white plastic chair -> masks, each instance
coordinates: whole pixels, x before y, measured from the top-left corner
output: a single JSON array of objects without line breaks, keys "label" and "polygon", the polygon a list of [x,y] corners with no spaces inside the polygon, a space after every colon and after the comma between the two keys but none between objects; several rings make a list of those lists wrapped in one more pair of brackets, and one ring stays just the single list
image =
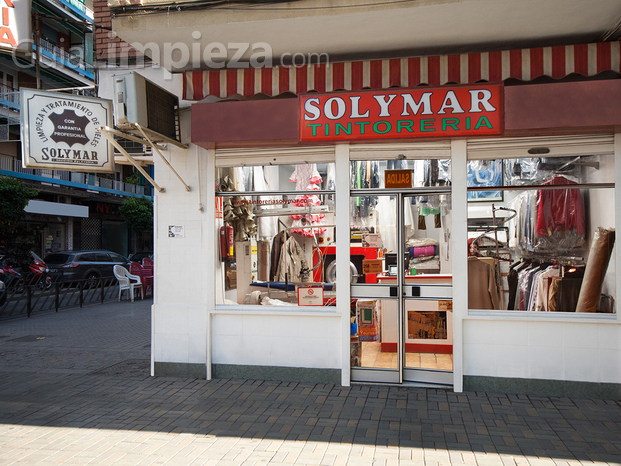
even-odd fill
[{"label": "white plastic chair", "polygon": [[120,301],[123,290],[127,290],[130,296],[131,301],[134,301],[135,290],[138,289],[139,290],[141,299],[143,299],[141,277],[139,276],[130,274],[128,270],[123,267],[119,265],[115,265],[113,269],[114,274],[117,279],[119,283],[119,295],[118,300]]}]

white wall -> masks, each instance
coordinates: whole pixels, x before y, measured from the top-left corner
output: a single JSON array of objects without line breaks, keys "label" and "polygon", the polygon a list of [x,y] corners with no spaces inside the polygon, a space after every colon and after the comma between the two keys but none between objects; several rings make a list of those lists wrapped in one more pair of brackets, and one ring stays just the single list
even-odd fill
[{"label": "white wall", "polygon": [[557,322],[516,321],[517,320],[465,320],[463,324],[464,356],[464,375],[515,378],[614,383],[621,383],[621,326],[613,323]]},{"label": "white wall", "polygon": [[340,369],[341,365],[341,320],[339,314],[323,317],[318,316],[274,315],[253,314],[251,310],[249,313],[213,314],[211,324],[212,344],[212,364],[221,364]]},{"label": "white wall", "polygon": [[[155,252],[155,298],[152,310],[152,336],[153,360],[159,362],[196,363],[206,363],[206,352],[208,325],[208,309],[214,305],[214,264],[210,261],[215,251],[215,244],[213,240],[214,216],[207,207],[207,186],[213,186],[213,176],[208,176],[208,151],[196,146],[184,150],[168,144],[168,150],[162,154],[191,188],[190,193],[169,168],[155,155],[155,180],[166,192],[155,194],[155,221],[154,230]],[[170,225],[184,226],[185,238],[168,238],[168,229]],[[190,112],[184,112],[181,116],[181,128],[186,132],[190,126]],[[201,204],[205,212],[198,211]],[[199,178],[202,185],[199,190]]]}]

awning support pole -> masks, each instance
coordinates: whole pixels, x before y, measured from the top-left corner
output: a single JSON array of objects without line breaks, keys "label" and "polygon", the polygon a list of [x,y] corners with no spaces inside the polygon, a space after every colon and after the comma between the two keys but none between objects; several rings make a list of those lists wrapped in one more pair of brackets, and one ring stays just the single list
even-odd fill
[{"label": "awning support pole", "polygon": [[162,154],[159,149],[150,139],[139,124],[135,122],[135,125],[139,130],[143,136],[149,143],[151,146],[158,154],[161,158],[183,184],[188,192],[192,189],[184,181]]},{"label": "awning support pole", "polygon": [[161,193],[165,192],[165,188],[160,187],[153,179],[126,151],[114,138],[113,136],[106,127],[100,127],[99,130],[110,143],[118,150],[157,190],[157,191]]}]

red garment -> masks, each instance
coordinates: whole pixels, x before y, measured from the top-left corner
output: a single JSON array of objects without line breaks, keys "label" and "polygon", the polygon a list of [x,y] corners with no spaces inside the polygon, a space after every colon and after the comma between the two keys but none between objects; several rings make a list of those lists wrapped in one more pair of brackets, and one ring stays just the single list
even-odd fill
[{"label": "red garment", "polygon": [[[540,190],[539,194],[537,220],[536,232],[538,236],[548,236],[554,231],[561,231],[576,230],[576,234],[584,234],[585,232],[583,208],[579,189],[553,189],[551,190]],[[557,176],[543,185],[571,185],[576,183],[561,176]]]}]

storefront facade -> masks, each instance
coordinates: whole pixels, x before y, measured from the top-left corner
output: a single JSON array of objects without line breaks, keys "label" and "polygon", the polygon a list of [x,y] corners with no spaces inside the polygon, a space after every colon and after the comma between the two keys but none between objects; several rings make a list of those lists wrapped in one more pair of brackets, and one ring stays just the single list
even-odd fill
[{"label": "storefront facade", "polygon": [[[619,261],[613,244],[621,203],[615,187],[621,176],[621,115],[621,79],[600,79],[619,72],[619,43],[606,43],[578,46],[527,51],[490,53],[478,58],[451,56],[357,62],[305,68],[187,72],[184,77],[185,98],[271,95],[293,92],[298,97],[194,104],[181,123],[191,144],[189,149],[169,149],[170,159],[193,190],[188,193],[167,169],[155,163],[156,178],[166,191],[155,196],[156,297],[153,309],[152,374],[159,375],[325,382],[346,385],[356,382],[439,386],[459,391],[478,390],[621,398],[621,322],[616,307]],[[558,78],[558,82],[532,83],[543,74]]]}]

